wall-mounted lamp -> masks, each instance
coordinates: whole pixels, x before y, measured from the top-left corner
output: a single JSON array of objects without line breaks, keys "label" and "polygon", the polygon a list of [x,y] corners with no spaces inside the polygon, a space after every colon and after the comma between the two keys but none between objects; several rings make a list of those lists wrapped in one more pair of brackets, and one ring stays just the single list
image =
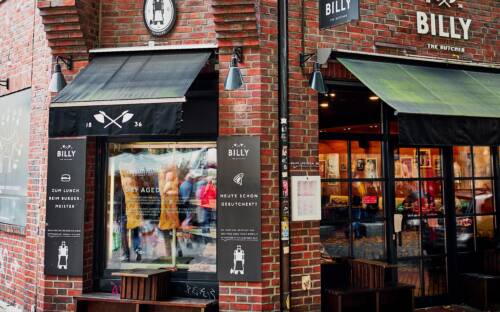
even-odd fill
[{"label": "wall-mounted lamp", "polygon": [[5,87],[8,91],[9,87],[9,78],[8,78],[4,80],[0,80],[0,86]]},{"label": "wall-mounted lamp", "polygon": [[73,66],[73,61],[71,55],[69,58],[65,58],[57,55],[56,62],[52,76],[49,86],[49,91],[52,92],[58,92],[62,90],[66,85],[67,84],[63,74],[62,73],[61,64],[60,66],[59,61],[62,61],[66,66],[67,70],[72,70]]},{"label": "wall-mounted lamp", "polygon": [[[323,94],[327,93],[326,86],[325,88],[324,81],[320,70],[321,66],[318,62],[314,62],[314,69],[309,81],[309,86],[314,90],[318,92]],[[306,65],[304,64],[315,54],[308,54],[300,53],[300,65],[302,68]]]},{"label": "wall-mounted lamp", "polygon": [[235,90],[240,88],[243,84],[243,79],[241,71],[238,66],[238,63],[241,63],[243,59],[243,47],[235,47],[232,54],[230,67],[229,70],[228,75],[226,78],[224,85],[225,90]]}]

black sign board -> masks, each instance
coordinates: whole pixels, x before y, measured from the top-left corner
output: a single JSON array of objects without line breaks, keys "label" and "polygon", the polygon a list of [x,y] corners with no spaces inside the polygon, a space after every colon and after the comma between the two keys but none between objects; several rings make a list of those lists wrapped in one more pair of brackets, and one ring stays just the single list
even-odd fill
[{"label": "black sign board", "polygon": [[261,194],[260,171],[260,138],[252,136],[232,136],[230,137],[221,137],[218,141],[218,192],[217,209],[218,213],[217,224],[217,264],[218,280],[223,281],[261,281]]},{"label": "black sign board", "polygon": [[359,4],[358,0],[319,0],[319,11],[320,15],[319,19],[320,25],[320,29],[326,28],[346,23],[352,20],[359,19]]},{"label": "black sign board", "polygon": [[47,205],[45,239],[45,275],[54,275],[81,276],[83,272],[84,228],[86,153],[86,141],[83,137],[73,139],[49,139],[49,146],[47,189]]},{"label": "black sign board", "polygon": [[54,107],[50,108],[49,137],[56,137],[79,136],[101,136],[124,135],[139,135],[143,134],[148,135],[160,134],[165,135],[177,135],[180,129],[182,116],[182,103],[162,103],[160,104],[143,104],[69,107]]}]

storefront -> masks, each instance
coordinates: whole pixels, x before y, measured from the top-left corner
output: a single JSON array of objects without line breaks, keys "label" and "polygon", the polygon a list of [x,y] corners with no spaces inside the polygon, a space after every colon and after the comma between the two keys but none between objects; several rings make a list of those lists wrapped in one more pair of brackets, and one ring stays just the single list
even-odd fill
[{"label": "storefront", "polygon": [[[214,299],[218,298],[218,284],[216,274],[216,221],[217,167],[218,96],[217,81],[218,75],[214,68],[217,61],[213,49],[119,53],[96,53],[87,67],[64,89],[54,99],[51,105],[49,130],[52,141],[67,147],[79,141],[96,143],[95,184],[89,191],[95,194],[94,253],[93,262],[96,291],[120,293],[120,279],[112,276],[113,272],[134,269],[178,268],[172,275],[172,296],[184,296],[187,288],[205,289],[206,298]],[[73,223],[67,219],[59,230],[55,225],[65,214],[62,208],[55,215],[51,208],[58,207],[60,197],[49,194],[47,217],[51,234],[47,238],[46,254],[52,254],[47,249],[58,247],[63,239],[68,249],[83,254],[83,242],[73,241],[64,238],[64,226]],[[49,262],[57,258],[46,257],[46,274],[69,274],[76,271],[71,267],[54,267]],[[56,167],[49,162],[49,190],[54,187],[50,178]],[[88,165],[83,157],[80,172]],[[84,272],[82,262],[76,274]],[[84,224],[72,214],[74,222]],[[82,195],[74,201],[85,201]],[[63,194],[69,188],[62,185]],[[76,174],[65,173],[75,179]]]},{"label": "storefront", "polygon": [[350,80],[326,80],[328,93],[319,97],[319,163],[322,180],[322,216],[320,233],[324,259],[356,258],[382,261],[397,264],[397,282],[413,285],[417,305],[430,305],[460,300],[460,273],[481,271],[484,253],[498,248],[498,181],[499,123],[498,95],[494,86],[500,84],[498,68],[444,64],[411,58],[333,51],[317,51],[328,56],[326,67],[343,66],[352,75]]}]

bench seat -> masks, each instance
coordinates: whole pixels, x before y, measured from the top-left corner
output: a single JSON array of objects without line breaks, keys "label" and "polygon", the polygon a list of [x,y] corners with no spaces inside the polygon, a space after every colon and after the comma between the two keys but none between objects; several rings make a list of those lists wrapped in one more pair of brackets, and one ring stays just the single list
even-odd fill
[{"label": "bench seat", "polygon": [[218,304],[216,300],[185,298],[170,298],[165,300],[159,301],[133,300],[131,299],[120,299],[119,295],[115,295],[108,293],[90,293],[75,297],[76,312],[116,312],[183,312],[210,312],[218,310]]}]

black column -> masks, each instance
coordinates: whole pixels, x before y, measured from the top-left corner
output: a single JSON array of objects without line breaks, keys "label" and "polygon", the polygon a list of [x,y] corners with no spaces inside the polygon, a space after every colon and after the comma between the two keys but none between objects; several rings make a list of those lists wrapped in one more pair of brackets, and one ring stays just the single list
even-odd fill
[{"label": "black column", "polygon": [[496,248],[500,248],[500,165],[499,160],[500,162],[500,157],[498,147],[494,147],[492,152],[493,156],[494,174],[495,201],[496,215],[495,234],[495,238]]},{"label": "black column", "polygon": [[459,281],[458,276],[457,256],[456,227],[455,198],[453,172],[453,148],[451,146],[443,148],[443,159],[444,195],[445,219],[447,227],[446,235],[448,282],[448,290],[450,298],[455,303],[458,299],[457,293],[458,289],[457,285]]},{"label": "black column", "polygon": [[[394,149],[395,145],[390,135],[390,117],[391,109],[384,103],[382,103],[382,131],[383,137],[382,146],[383,172],[386,183],[384,189],[384,200],[386,224],[387,260],[390,263],[396,263],[396,243],[394,231],[395,192],[395,183],[394,160]],[[397,277],[393,276],[395,282]]]}]

